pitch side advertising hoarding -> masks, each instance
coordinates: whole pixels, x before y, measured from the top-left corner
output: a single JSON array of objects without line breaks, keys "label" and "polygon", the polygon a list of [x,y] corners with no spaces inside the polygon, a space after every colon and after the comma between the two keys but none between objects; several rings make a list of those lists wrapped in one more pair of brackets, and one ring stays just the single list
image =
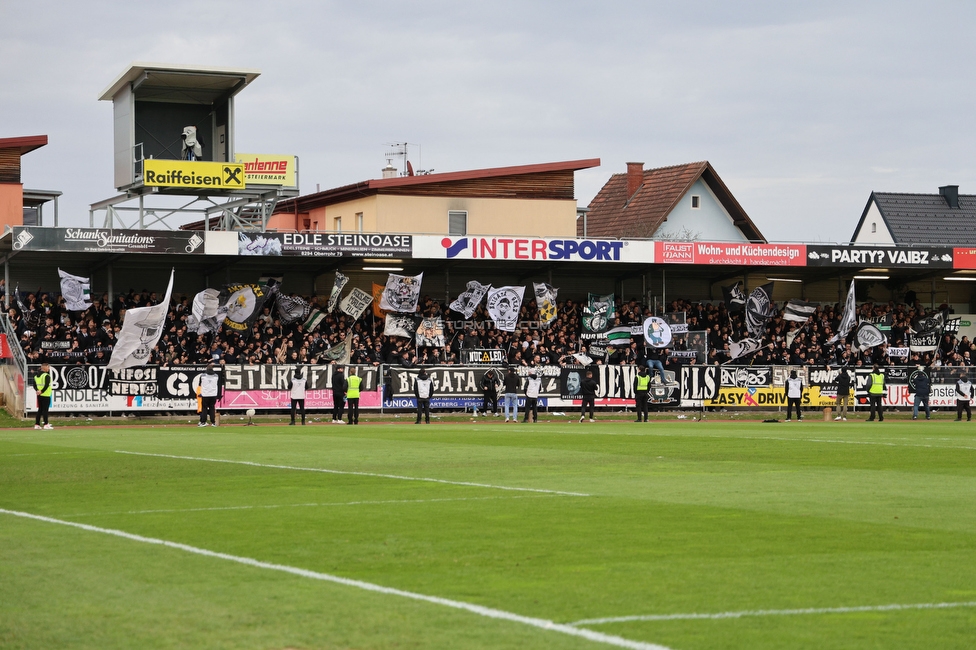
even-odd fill
[{"label": "pitch side advertising hoarding", "polygon": [[414,236],[414,258],[441,259],[543,261],[589,262],[629,262],[654,263],[654,242],[644,241],[591,239],[561,239],[555,238],[470,236],[465,237]]},{"label": "pitch side advertising hoarding", "polygon": [[242,233],[239,236],[238,254],[242,256],[276,256],[343,257],[408,258],[413,257],[413,241],[416,237],[409,235],[391,235],[371,233],[331,233],[311,232],[289,233]]},{"label": "pitch side advertising hoarding", "polygon": [[654,242],[655,250],[655,262],[665,264],[727,265],[744,266],[806,266],[806,244],[767,244],[712,242]]},{"label": "pitch side advertising hoarding", "polygon": [[920,248],[877,247],[871,246],[807,245],[807,265],[820,267],[824,266],[861,268],[868,267],[899,268],[953,268],[954,249],[947,247],[932,246]]},{"label": "pitch side advertising hoarding", "polygon": [[171,254],[204,254],[205,233],[192,231],[130,230],[94,228],[55,228],[15,226],[13,230],[13,249],[20,251],[42,251]]}]

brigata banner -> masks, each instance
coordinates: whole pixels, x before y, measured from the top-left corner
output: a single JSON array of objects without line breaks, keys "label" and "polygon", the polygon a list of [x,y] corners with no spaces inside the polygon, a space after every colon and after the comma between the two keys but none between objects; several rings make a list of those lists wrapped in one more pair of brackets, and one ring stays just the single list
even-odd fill
[{"label": "brigata banner", "polygon": [[384,258],[399,257],[408,258],[413,257],[413,236],[363,233],[325,233],[311,232],[289,233],[262,233],[246,234],[242,232],[239,236],[239,255],[277,256],[340,257],[371,257]]},{"label": "brigata banner", "polygon": [[418,235],[414,237],[413,257],[417,258],[440,259],[467,259],[586,262],[623,262],[654,263],[654,242],[630,240],[570,239],[520,237],[447,237]]},{"label": "brigata banner", "polygon": [[13,230],[13,250],[34,251],[175,254],[204,254],[204,232],[190,231],[130,230],[90,228],[56,228],[15,226]]},{"label": "brigata banner", "polygon": [[873,267],[896,268],[953,268],[954,250],[948,247],[930,246],[914,248],[853,245],[848,246],[834,245],[830,246],[820,245],[807,245],[807,266],[852,267],[856,268]]},{"label": "brigata banner", "polygon": [[769,244],[710,242],[668,242],[656,241],[655,246],[655,262],[665,264],[728,265],[757,266],[806,266],[806,244]]}]

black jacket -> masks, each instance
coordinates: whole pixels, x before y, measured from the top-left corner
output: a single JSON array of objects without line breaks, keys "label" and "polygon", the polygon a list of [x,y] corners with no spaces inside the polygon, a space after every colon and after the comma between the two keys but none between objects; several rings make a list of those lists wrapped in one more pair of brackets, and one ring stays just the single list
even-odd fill
[{"label": "black jacket", "polygon": [[506,374],[504,378],[504,393],[517,393],[521,384],[519,376],[516,373],[512,372]]},{"label": "black jacket", "polygon": [[598,389],[598,385],[596,381],[590,377],[585,377],[581,383],[581,389],[580,393],[582,398],[595,398]]}]

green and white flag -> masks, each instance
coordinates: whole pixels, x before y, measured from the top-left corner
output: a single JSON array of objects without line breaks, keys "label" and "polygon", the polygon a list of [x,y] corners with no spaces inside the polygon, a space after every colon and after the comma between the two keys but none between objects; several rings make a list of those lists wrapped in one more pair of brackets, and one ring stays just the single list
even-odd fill
[{"label": "green and white flag", "polygon": [[303,331],[310,332],[317,328],[326,317],[326,313],[316,307],[311,307],[309,312],[303,323]]},{"label": "green and white flag", "polygon": [[626,347],[630,345],[632,339],[631,328],[629,325],[627,326],[616,327],[607,331],[606,334],[606,338],[609,346],[614,347]]}]

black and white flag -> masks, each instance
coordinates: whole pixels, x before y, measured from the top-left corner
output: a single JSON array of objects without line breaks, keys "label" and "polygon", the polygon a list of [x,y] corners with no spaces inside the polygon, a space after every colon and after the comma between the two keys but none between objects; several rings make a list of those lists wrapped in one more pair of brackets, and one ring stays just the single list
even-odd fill
[{"label": "black and white flag", "polygon": [[875,325],[863,321],[858,327],[854,337],[853,344],[859,348],[862,352],[874,347],[886,344],[887,340],[885,336]]},{"label": "black and white flag", "polygon": [[128,309],[124,316],[121,330],[107,366],[110,371],[129,367],[146,365],[163,332],[171,296],[175,271],[171,271],[171,276],[163,299],[158,305]]},{"label": "black and white flag", "polygon": [[745,318],[748,331],[751,337],[759,337],[764,332],[768,319],[772,317],[772,304],[773,282],[755,288],[750,294],[746,301],[745,310]]},{"label": "black and white flag", "polygon": [[307,318],[311,309],[311,305],[301,297],[284,294],[279,294],[277,298],[277,311],[282,324],[287,325]]},{"label": "black and white flag", "polygon": [[29,309],[23,302],[20,296],[19,288],[19,284],[15,287],[14,296],[18,308],[22,316],[24,325],[28,328],[32,330],[40,325],[41,313],[39,309]]},{"label": "black and white flag", "polygon": [[413,316],[390,313],[385,316],[384,335],[391,336],[396,336],[406,338],[413,338],[416,331],[416,323]]},{"label": "black and white flag", "polygon": [[357,320],[373,301],[373,298],[371,294],[358,288],[353,288],[341,302],[340,306],[340,310]]},{"label": "black and white flag", "polygon": [[437,317],[435,318],[423,318],[417,329],[415,343],[416,347],[444,347],[445,343],[444,327],[442,318]]},{"label": "black and white flag", "polygon": [[846,337],[854,327],[856,320],[856,310],[855,281],[852,279],[846,301],[844,311],[836,334],[828,340],[828,344],[833,344]]},{"label": "black and white flag", "polygon": [[525,286],[504,286],[488,290],[486,306],[490,317],[495,324],[496,328],[502,331],[514,332],[519,320],[519,314],[524,293]]},{"label": "black and white flag", "polygon": [[557,304],[556,299],[559,290],[546,283],[533,283],[533,286],[540,320],[543,325],[547,326],[553,322],[557,315]]},{"label": "black and white flag", "polygon": [[416,312],[420,296],[423,273],[413,276],[404,276],[390,273],[381,300],[380,307],[384,310],[405,313]]},{"label": "black and white flag", "polygon": [[67,273],[58,269],[60,279],[61,293],[65,301],[67,311],[84,311],[91,307],[91,295],[90,279],[85,277],[77,276]]},{"label": "black and white flag", "polygon": [[745,307],[746,297],[742,290],[742,282],[736,282],[735,284],[722,287],[724,299],[727,311],[730,313],[742,312]]},{"label": "black and white flag", "polygon": [[729,350],[731,359],[734,360],[755,353],[761,348],[762,344],[760,340],[753,338],[745,338],[739,341],[734,341],[730,342]]},{"label": "black and white flag", "polygon": [[342,291],[348,282],[348,277],[337,271],[333,287],[331,291],[327,307],[327,312],[330,313],[336,308]]},{"label": "black and white flag", "polygon": [[248,332],[256,319],[260,315],[267,297],[264,286],[256,283],[226,285],[220,295],[220,300],[222,304],[218,313],[224,316],[223,324],[226,328],[241,333]]},{"label": "black and white flag", "polygon": [[451,310],[458,312],[464,315],[464,319],[471,319],[481,301],[491,287],[491,285],[483,285],[476,281],[468,281],[465,289],[449,306]]},{"label": "black and white flag", "polygon": [[607,330],[615,317],[615,303],[614,294],[602,295],[589,293],[587,303],[583,308],[582,320],[584,329],[593,333],[601,333]]},{"label": "black and white flag", "polygon": [[190,314],[187,320],[187,326],[189,331],[199,334],[218,331],[220,327],[220,318],[218,314],[220,307],[220,293],[218,289],[209,288],[200,292],[194,297]]},{"label": "black and white flag", "polygon": [[945,324],[945,312],[937,312],[923,317],[917,317],[912,320],[908,337],[909,345],[912,352],[931,352],[937,350]]},{"label": "black and white flag", "polygon": [[819,303],[813,303],[795,299],[790,299],[784,309],[783,316],[784,320],[800,322],[806,322],[808,318],[814,316]]}]

